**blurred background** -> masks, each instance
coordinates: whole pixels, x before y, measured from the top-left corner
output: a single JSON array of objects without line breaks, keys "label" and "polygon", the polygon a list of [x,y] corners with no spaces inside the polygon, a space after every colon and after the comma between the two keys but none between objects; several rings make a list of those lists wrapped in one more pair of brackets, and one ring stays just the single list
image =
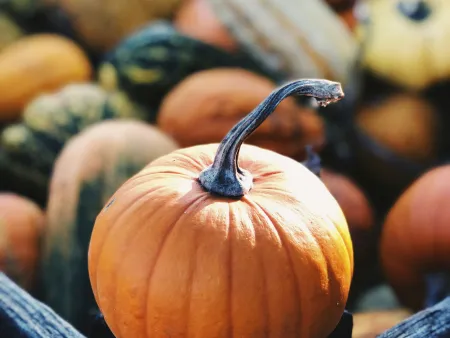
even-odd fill
[{"label": "blurred background", "polygon": [[0,0],[0,269],[85,333],[91,316],[96,310],[87,273],[87,249],[94,218],[117,188],[150,161],[177,148],[221,141],[230,128],[282,83],[299,78],[322,78],[342,82],[346,98],[324,109],[307,100],[287,99],[247,141],[301,161],[305,158],[305,145],[312,145],[322,158],[322,179],[341,206],[348,221],[354,245],[356,267],[348,309],[365,315],[356,316],[354,337],[373,337],[419,309],[441,299],[448,289],[445,274],[435,274],[449,269],[450,212],[446,212],[450,188],[450,170],[445,165],[450,157],[449,112],[450,81],[450,2],[445,0],[59,0]]}]

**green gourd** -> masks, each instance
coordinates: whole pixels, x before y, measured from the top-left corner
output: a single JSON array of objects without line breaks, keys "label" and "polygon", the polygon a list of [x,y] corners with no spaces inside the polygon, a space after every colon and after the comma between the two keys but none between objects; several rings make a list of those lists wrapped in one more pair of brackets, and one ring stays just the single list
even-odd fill
[{"label": "green gourd", "polygon": [[242,53],[231,54],[219,48],[179,33],[168,21],[160,20],[144,27],[124,40],[112,51],[108,54],[100,65],[98,73],[98,79],[102,86],[109,90],[115,90],[119,88],[129,94],[132,99],[146,107],[158,108],[161,101],[168,92],[177,84],[189,75],[198,71],[220,67],[243,68],[266,76],[275,81],[281,80],[281,75],[272,73],[264,69],[247,55]]},{"label": "green gourd", "polygon": [[46,215],[47,219],[46,230],[43,240],[43,250],[40,275],[41,277],[40,288],[42,300],[84,334],[89,328],[90,317],[97,309],[88,277],[87,262],[88,247],[92,229],[96,216],[119,186],[153,160],[174,150],[178,147],[174,141],[156,128],[140,121],[122,120],[106,121],[90,127],[70,140],[57,159],[50,185],[50,192]]}]

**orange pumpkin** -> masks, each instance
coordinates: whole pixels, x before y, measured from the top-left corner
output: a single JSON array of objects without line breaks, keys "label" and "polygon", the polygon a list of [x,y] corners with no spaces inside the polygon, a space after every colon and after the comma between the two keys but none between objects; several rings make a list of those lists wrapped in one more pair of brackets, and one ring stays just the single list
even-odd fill
[{"label": "orange pumpkin", "polygon": [[4,48],[0,54],[0,121],[8,121],[20,118],[22,109],[33,99],[43,93],[58,89],[67,84],[88,81],[92,73],[92,68],[89,59],[80,47],[70,40],[62,36],[51,34],[35,34],[20,39]]},{"label": "orange pumpkin", "polygon": [[384,98],[381,102],[375,102],[370,105],[366,105],[362,107],[356,116],[357,125],[369,136],[398,155],[408,159],[423,163],[429,162],[435,158],[437,150],[437,141],[436,137],[438,125],[438,114],[434,107],[422,97],[408,93],[401,93]]},{"label": "orange pumpkin", "polygon": [[238,44],[228,31],[221,21],[217,17],[206,0],[188,0],[183,3],[177,13],[174,19],[174,24],[175,28],[186,35],[216,46],[232,52],[238,50]]},{"label": "orange pumpkin", "polygon": [[389,212],[384,223],[381,241],[381,261],[388,280],[402,303],[416,310],[423,308],[426,295],[425,280],[425,274],[440,271],[448,271],[450,267],[450,212],[447,201],[450,197],[450,166],[446,165],[432,170],[424,174],[409,187],[398,200]]},{"label": "orange pumpkin", "polygon": [[241,143],[255,130],[283,99],[292,94],[314,96],[322,106],[340,99],[343,95],[340,84],[324,80],[298,80],[276,89],[256,108],[227,134],[221,144],[200,145],[175,151],[154,161],[120,187],[97,217],[91,237],[88,258],[89,273],[94,295],[108,325],[116,337],[246,337],[262,337],[269,333],[275,337],[326,337],[337,325],[345,307],[353,271],[352,245],[345,218],[339,206],[320,179],[300,163],[271,151]]},{"label": "orange pumpkin", "polygon": [[364,193],[358,185],[349,178],[341,174],[335,172],[329,169],[323,169],[320,175],[322,180],[331,193],[335,198],[339,204],[345,216],[349,226],[355,253],[355,260],[366,264],[375,254],[374,222],[375,222],[372,206]]},{"label": "orange pumpkin", "polygon": [[40,238],[44,224],[44,214],[38,206],[33,202],[21,196],[11,193],[0,193],[0,269],[19,285],[27,290],[31,290],[34,285],[36,274],[37,265],[40,253]]},{"label": "orange pumpkin", "polygon": [[[196,73],[190,76],[183,81],[168,94],[163,101],[158,116],[157,123],[160,128],[174,138],[181,146],[186,147],[201,144],[219,142],[236,123],[244,117],[260,102],[277,87],[266,78],[243,69],[213,69]],[[297,106],[293,98],[287,98],[248,139],[248,143],[265,148],[299,160],[305,156],[305,144],[313,144],[319,147],[325,142],[324,125],[323,119],[311,108],[304,108]]]}]

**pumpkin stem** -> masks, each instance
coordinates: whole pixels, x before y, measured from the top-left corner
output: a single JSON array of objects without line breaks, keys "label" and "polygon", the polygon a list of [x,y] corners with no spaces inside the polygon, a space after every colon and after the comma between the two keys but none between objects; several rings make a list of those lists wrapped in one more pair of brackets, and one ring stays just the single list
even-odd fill
[{"label": "pumpkin stem", "polygon": [[321,169],[322,168],[321,163],[321,159],[319,155],[314,151],[312,146],[307,144],[306,149],[306,160],[302,162],[303,165],[317,176],[320,177]]},{"label": "pumpkin stem", "polygon": [[301,79],[286,84],[276,89],[250,113],[236,124],[228,133],[222,141],[218,148],[213,164],[201,172],[199,176],[200,183],[205,190],[213,194],[231,198],[237,198],[241,197],[250,191],[253,185],[253,179],[251,173],[239,167],[237,162],[240,148],[245,139],[258,127],[262,124],[267,117],[272,113],[281,102],[285,98],[292,95],[307,96],[314,98],[320,106],[324,107],[331,103],[338,101],[344,97],[340,83],[319,79]]}]

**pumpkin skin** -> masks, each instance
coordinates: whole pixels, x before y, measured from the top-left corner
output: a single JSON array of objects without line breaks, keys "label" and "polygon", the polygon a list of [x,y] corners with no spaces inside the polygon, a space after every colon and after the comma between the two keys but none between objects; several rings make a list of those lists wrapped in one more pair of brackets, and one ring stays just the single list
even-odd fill
[{"label": "pumpkin skin", "polygon": [[44,241],[41,273],[43,290],[43,299],[59,314],[84,333],[88,329],[90,316],[96,308],[87,272],[87,251],[92,228],[96,216],[101,210],[104,204],[121,184],[144,167],[148,162],[177,148],[176,143],[154,127],[138,121],[115,120],[102,122],[90,127],[70,140],[56,162],[50,186],[50,192],[47,210],[47,230],[44,237]]},{"label": "pumpkin skin", "polygon": [[375,216],[371,204],[364,193],[358,185],[349,178],[330,169],[325,168],[321,170],[320,176],[325,185],[337,201],[343,211],[349,227],[353,245],[356,265],[361,264],[361,267],[364,268],[364,264],[371,263],[375,260],[375,238],[374,234]]},{"label": "pumpkin skin", "polygon": [[24,110],[22,123],[7,126],[0,135],[1,148],[0,153],[0,168],[2,175],[9,178],[10,183],[15,182],[21,186],[14,185],[9,187],[23,194],[41,200],[46,200],[48,183],[55,160],[65,143],[72,137],[90,125],[104,120],[121,118],[144,119],[145,117],[141,110],[129,100],[126,96],[119,92],[108,93],[96,84],[90,83],[81,83],[69,85],[56,92],[42,95],[30,102]]},{"label": "pumpkin skin", "polygon": [[18,40],[25,35],[20,26],[6,13],[0,10],[0,51],[1,51],[12,43]]},{"label": "pumpkin skin", "polygon": [[[162,102],[158,116],[157,125],[164,131],[173,137],[183,147],[218,142],[224,137],[231,127],[248,114],[253,108],[277,87],[267,78],[243,69],[212,69],[196,73],[186,78],[169,93]],[[276,110],[248,139],[248,143],[265,148],[296,159],[301,159],[305,156],[305,144],[315,144],[318,148],[325,143],[324,120],[312,109],[296,105],[294,98],[288,98],[280,104]]]},{"label": "pumpkin skin", "polygon": [[104,61],[100,66],[98,73],[99,82],[106,90],[113,90],[120,89],[127,93],[131,98],[145,107],[158,108],[161,101],[172,88],[187,76],[201,70],[220,67],[239,67],[260,73],[274,79],[279,79],[276,74],[267,72],[245,55],[236,53],[232,54],[211,45],[184,35],[176,31],[168,21],[158,21],[144,27],[125,39],[112,51],[106,56]]},{"label": "pumpkin skin", "polygon": [[190,0],[184,2],[177,13],[174,19],[174,27],[179,31],[188,36],[216,46],[232,52],[236,51],[239,47],[238,44],[215,14],[206,0]]},{"label": "pumpkin skin", "polygon": [[449,182],[450,172],[450,166],[446,165],[428,171],[415,181],[400,197],[388,213],[383,227],[380,248],[382,266],[388,280],[394,289],[400,301],[407,306],[415,310],[419,310],[423,308],[426,295],[425,280],[426,274],[441,271],[448,271],[450,267],[450,230],[448,226],[450,219],[450,212],[447,204],[450,188]]},{"label": "pumpkin skin", "polygon": [[88,81],[91,76],[92,69],[87,56],[78,46],[68,39],[61,36],[50,34],[35,34],[21,39],[5,48],[0,55],[0,71],[2,75],[0,79],[0,121],[7,121],[19,118],[25,105],[40,94],[58,89],[63,86],[72,83]]},{"label": "pumpkin skin", "polygon": [[0,195],[0,270],[10,277],[16,283],[27,291],[34,290],[37,269],[40,253],[40,241],[44,226],[44,213],[34,202],[16,194],[2,192]]},{"label": "pumpkin skin", "polygon": [[389,149],[396,154],[408,159],[421,163],[428,163],[432,161],[436,158],[438,145],[436,135],[438,131],[439,117],[436,110],[431,104],[421,97],[410,93],[401,93],[384,98],[381,102],[375,102],[371,105],[366,105],[361,108],[356,116],[356,123],[359,128],[376,141]]},{"label": "pumpkin skin", "polygon": [[363,44],[362,59],[362,65],[377,76],[407,89],[420,90],[450,77],[450,49],[446,48],[450,33],[450,24],[448,20],[450,13],[450,5],[447,1],[435,0],[429,0],[417,1],[417,7],[410,1],[370,0],[363,2],[368,14],[366,19],[362,20],[357,28],[357,35]]},{"label": "pumpkin skin", "polygon": [[98,52],[107,52],[123,39],[133,32],[141,26],[156,19],[171,18],[182,2],[182,0],[154,0],[150,1],[136,0],[106,0],[102,1],[80,0],[45,0],[43,1],[47,6],[60,8],[66,14],[71,25],[77,34],[89,47]]},{"label": "pumpkin skin", "polygon": [[[227,141],[241,145],[242,137],[233,133],[244,126],[240,123],[225,137],[222,144],[200,145],[175,151],[154,161],[120,187],[96,218],[89,248],[89,275],[96,300],[113,334],[119,337],[260,337],[269,334],[274,337],[326,337],[336,326],[344,310],[353,269],[352,245],[344,216],[336,201],[319,178],[300,163],[277,153],[247,144],[235,147],[226,163],[238,164],[231,159],[238,150],[240,173],[250,173],[254,178],[251,190],[243,186],[244,195],[225,184],[223,192],[233,194],[233,198],[219,196],[203,189],[209,183],[208,170],[215,171],[212,160],[220,159],[222,147]],[[299,86],[300,93],[309,92],[301,86],[311,80],[304,80],[283,86],[253,111],[255,120],[244,118],[255,128],[265,119],[264,112],[270,113],[282,98]],[[323,97],[336,99],[341,96],[333,83],[333,95]],[[312,86],[323,87],[312,80]]]}]

